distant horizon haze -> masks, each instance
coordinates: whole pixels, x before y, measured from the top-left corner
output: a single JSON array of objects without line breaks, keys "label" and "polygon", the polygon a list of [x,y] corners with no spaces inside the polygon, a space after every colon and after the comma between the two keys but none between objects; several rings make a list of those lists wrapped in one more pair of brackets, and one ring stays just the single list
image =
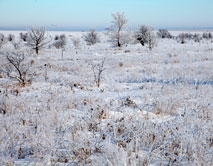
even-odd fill
[{"label": "distant horizon haze", "polygon": [[213,15],[213,0],[138,0],[85,0],[77,0],[79,1],[71,0],[0,0],[0,29],[26,29],[30,27],[39,27],[43,26],[51,30],[87,30],[91,28],[94,28],[98,30],[103,30],[111,24],[112,19],[111,14],[117,12],[124,12],[125,16],[128,20],[128,24],[131,29],[137,28],[138,26],[143,24],[155,27],[155,28],[178,29],[204,29],[202,28],[212,29],[213,25],[212,17]]},{"label": "distant horizon haze", "polygon": [[[0,31],[28,31],[32,28],[39,28],[43,27],[48,31],[90,31],[88,30],[93,29],[97,31],[106,31],[106,27],[58,27],[56,28],[52,27],[38,26],[34,26],[36,27],[30,26],[32,27],[0,27]],[[156,31],[157,30],[162,29],[166,29],[170,31],[213,31],[213,27],[176,27],[178,28],[174,27],[154,27]],[[137,27],[132,27],[128,29],[131,30],[137,30]]]}]

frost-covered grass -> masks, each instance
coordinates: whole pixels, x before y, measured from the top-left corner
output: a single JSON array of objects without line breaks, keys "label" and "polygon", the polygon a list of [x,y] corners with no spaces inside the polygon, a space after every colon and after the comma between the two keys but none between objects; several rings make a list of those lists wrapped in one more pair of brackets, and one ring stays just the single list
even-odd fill
[{"label": "frost-covered grass", "polygon": [[[126,47],[118,48],[112,46],[103,32],[99,32],[100,42],[89,47],[83,39],[85,32],[66,32],[67,42],[62,56],[62,49],[56,49],[51,43],[40,52],[38,56],[33,54],[24,41],[19,41],[18,32],[2,32],[6,34],[14,33],[16,42],[20,42],[20,47],[16,51],[12,43],[8,42],[1,47],[0,52],[17,51],[24,51],[29,55],[28,59],[31,63],[30,69],[33,74],[32,83],[27,84],[23,87],[14,80],[7,77],[2,70],[8,65],[4,56],[0,53],[0,165],[84,165],[99,166],[103,165],[120,166],[163,165],[213,165],[213,45],[212,41],[202,40],[199,44],[188,40],[186,44],[181,44],[172,39],[158,39],[158,45],[151,51],[138,44],[130,44]],[[101,63],[105,58],[104,69],[101,76],[101,83],[99,89],[96,85],[92,66]],[[77,48],[72,41],[73,37],[81,40]],[[64,32],[49,32],[53,42],[54,36]]]}]

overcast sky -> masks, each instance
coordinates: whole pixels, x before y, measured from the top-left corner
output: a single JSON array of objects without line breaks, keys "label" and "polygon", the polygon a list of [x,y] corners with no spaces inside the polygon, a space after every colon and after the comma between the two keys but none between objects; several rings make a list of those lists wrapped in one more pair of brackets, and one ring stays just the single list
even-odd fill
[{"label": "overcast sky", "polygon": [[0,27],[22,27],[43,26],[55,28],[65,27],[80,28],[103,28],[109,25],[111,21],[111,13],[118,11],[124,12],[129,22],[129,27],[137,27],[138,25],[145,24],[156,27],[174,28],[209,27],[213,27],[213,0],[0,0]]}]

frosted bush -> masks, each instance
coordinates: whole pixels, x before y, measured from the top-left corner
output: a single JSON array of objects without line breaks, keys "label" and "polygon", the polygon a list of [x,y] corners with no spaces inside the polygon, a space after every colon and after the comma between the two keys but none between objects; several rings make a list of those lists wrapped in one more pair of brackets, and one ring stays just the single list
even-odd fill
[{"label": "frosted bush", "polygon": [[100,39],[98,35],[93,28],[92,30],[91,28],[90,32],[89,32],[84,36],[85,40],[86,41],[88,45],[93,45],[101,41],[100,40]]}]

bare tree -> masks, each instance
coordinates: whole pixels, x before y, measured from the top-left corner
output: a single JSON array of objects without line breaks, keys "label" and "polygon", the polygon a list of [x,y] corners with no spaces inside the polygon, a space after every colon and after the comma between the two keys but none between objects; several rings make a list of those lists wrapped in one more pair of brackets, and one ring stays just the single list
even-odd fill
[{"label": "bare tree", "polygon": [[92,64],[92,68],[94,76],[95,84],[96,82],[97,87],[100,87],[101,79],[102,72],[105,70],[104,65],[106,59],[103,59],[100,64]]},{"label": "bare tree", "polygon": [[48,42],[47,39],[46,32],[45,28],[35,28],[37,29],[32,28],[30,32],[29,31],[28,43],[36,52],[37,56],[38,54],[40,49],[44,47]]},{"label": "bare tree", "polygon": [[16,80],[23,85],[25,85],[27,81],[27,78],[29,69],[29,65],[25,63],[25,57],[24,53],[19,52],[17,53],[11,52],[13,53],[6,53],[6,58],[8,62],[8,65],[6,65],[6,68],[4,72],[6,73],[8,77]]},{"label": "bare tree", "polygon": [[153,50],[152,49],[156,44],[156,36],[153,31],[154,31],[154,28],[148,26],[142,25],[142,27],[141,25],[135,35],[136,40],[138,40],[142,46],[146,46],[144,45],[147,44],[149,49],[149,50]]},{"label": "bare tree", "polygon": [[120,47],[124,44],[126,44],[122,42],[126,40],[122,40],[124,39],[128,36],[125,30],[127,29],[128,22],[129,21],[125,18],[124,13],[116,12],[118,13],[114,13],[112,14],[113,22],[112,20],[112,25],[108,28],[107,29],[109,33],[108,33],[111,37],[111,38],[116,44],[116,46]]},{"label": "bare tree", "polygon": [[99,42],[100,40],[99,36],[98,35],[93,28],[92,30],[91,28],[90,32],[88,32],[85,36],[84,34],[84,38],[88,45],[93,45]]}]

